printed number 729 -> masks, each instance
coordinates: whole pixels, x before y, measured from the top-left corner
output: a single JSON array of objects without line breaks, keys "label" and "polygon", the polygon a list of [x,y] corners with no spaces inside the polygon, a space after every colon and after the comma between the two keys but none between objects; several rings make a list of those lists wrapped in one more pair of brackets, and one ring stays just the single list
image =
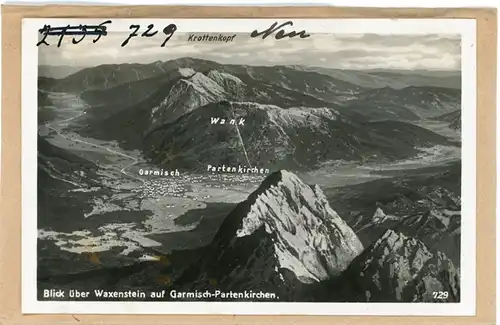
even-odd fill
[{"label": "printed number 729", "polygon": [[447,299],[449,295],[448,291],[436,291],[432,293],[433,298],[436,299],[443,299],[441,300]]}]

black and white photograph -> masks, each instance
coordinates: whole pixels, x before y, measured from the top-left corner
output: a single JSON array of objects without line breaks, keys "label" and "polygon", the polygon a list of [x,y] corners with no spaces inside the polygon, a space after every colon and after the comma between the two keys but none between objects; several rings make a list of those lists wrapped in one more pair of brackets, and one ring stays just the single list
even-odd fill
[{"label": "black and white photograph", "polygon": [[[225,304],[250,302],[258,315],[260,306],[287,306],[289,314],[315,304],[319,314],[341,312],[345,306],[389,304],[421,308],[431,305],[435,314],[453,304],[457,313],[474,297],[473,283],[474,254],[466,246],[474,242],[474,186],[470,160],[475,160],[474,135],[468,138],[475,115],[473,57],[466,58],[475,47],[474,28],[444,28],[447,24],[387,22],[402,25],[389,31],[381,21],[367,19],[365,25],[332,20],[332,29],[324,23],[279,20],[243,20],[233,23],[221,19],[210,32],[211,23],[200,19],[191,30],[188,22],[174,25],[171,19],[138,20],[136,29],[117,18],[108,24],[107,34],[51,34],[43,38],[44,19],[31,22],[29,53],[23,58],[32,57],[29,93],[23,88],[23,111],[37,126],[30,122],[30,171],[31,192],[37,197],[28,204],[34,215],[23,215],[23,240],[29,237],[30,264],[23,263],[23,272],[30,272],[30,298],[43,313],[44,302],[59,302],[59,312],[82,301],[97,306],[113,302],[155,305],[159,314],[167,304],[191,302]],[[50,27],[85,24],[94,25],[96,20],[51,20]]]}]

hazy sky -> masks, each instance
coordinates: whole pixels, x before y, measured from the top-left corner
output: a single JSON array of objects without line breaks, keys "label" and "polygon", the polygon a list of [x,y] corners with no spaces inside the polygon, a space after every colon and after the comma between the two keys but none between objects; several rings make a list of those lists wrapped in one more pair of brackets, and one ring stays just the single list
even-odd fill
[{"label": "hazy sky", "polygon": [[[57,35],[47,39],[51,46],[40,46],[39,64],[47,65],[95,66],[100,64],[123,63],[149,63],[159,60],[164,61],[181,57],[193,57],[225,63],[255,65],[296,64],[332,68],[355,69],[418,69],[459,70],[461,61],[460,46],[460,35],[387,35],[365,34],[311,34],[311,37],[303,39],[298,38],[277,40],[270,36],[264,40],[250,37],[246,34],[237,34],[233,42],[223,43],[215,42],[188,42],[189,33],[176,33],[164,48],[160,47],[165,37],[161,32],[150,38],[133,37],[125,47],[120,46],[129,33],[114,33],[102,37],[96,44],[92,43],[93,36],[89,36],[77,45],[69,44],[72,37],[66,37],[64,44],[57,49]],[[210,33],[211,36],[219,33]]]}]

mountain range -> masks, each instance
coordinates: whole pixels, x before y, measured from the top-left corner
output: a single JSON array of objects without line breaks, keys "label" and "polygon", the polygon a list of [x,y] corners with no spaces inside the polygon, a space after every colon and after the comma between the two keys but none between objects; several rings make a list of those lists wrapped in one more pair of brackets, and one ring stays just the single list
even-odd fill
[{"label": "mountain range", "polygon": [[389,87],[368,90],[360,94],[358,98],[352,99],[346,102],[349,109],[365,115],[374,120],[383,119],[391,119],[413,121],[433,117],[451,112],[460,111],[461,93],[461,89],[425,86],[410,86],[400,89],[396,89]]},{"label": "mountain range", "polygon": [[412,86],[423,86],[440,87],[456,89],[461,89],[461,75],[460,71],[451,71],[407,70],[386,69],[358,70],[353,70],[331,69],[318,67],[296,66],[291,66],[295,69],[301,71],[310,71],[328,75],[334,78],[350,82],[364,88],[381,88],[388,87],[396,89],[400,89]]},{"label": "mountain range", "polygon": [[[288,106],[282,102],[291,99],[290,105],[297,106],[297,101],[304,103],[298,106],[322,107],[328,104],[342,105],[347,100],[358,99],[348,105],[345,114],[357,108],[366,106],[365,112],[370,114],[381,109],[370,109],[370,102],[375,99],[375,104],[394,107],[403,106],[419,115],[409,104],[419,107],[428,102],[437,106],[451,105],[456,108],[456,103],[460,98],[460,87],[448,87],[431,82],[443,78],[459,78],[460,74],[424,74],[423,72],[410,74],[399,71],[387,72],[381,71],[367,72],[352,70],[340,70],[299,66],[261,66],[227,65],[205,60],[189,58],[182,58],[165,62],[159,61],[148,64],[126,64],[104,65],[86,68],[61,79],[41,77],[40,87],[47,90],[77,93],[91,105],[104,106],[116,105],[121,107],[136,104],[147,97],[151,96],[161,88],[165,90],[166,83],[176,78],[190,76],[192,72],[200,72],[195,78],[205,75],[218,82],[223,89],[227,80],[220,77],[241,81],[240,88],[245,88],[249,96],[242,98],[238,96],[238,100]],[[417,75],[422,82],[404,83],[399,79]],[[209,80],[198,80],[197,85],[204,84],[209,87],[219,88]],[[400,117],[409,119],[416,118],[407,112]],[[376,101],[387,95],[387,103]],[[214,71],[219,76],[208,76],[209,71]],[[168,100],[164,90],[160,100]],[[381,77],[392,82],[380,82]],[[400,104],[398,99],[404,100]]]},{"label": "mountain range", "polygon": [[[107,65],[84,69],[63,79],[40,79],[41,88],[77,92],[90,106],[86,111],[87,120],[78,132],[86,136],[107,140],[117,140],[124,149],[140,149],[153,163],[164,166],[184,166],[188,169],[202,169],[208,164],[259,166],[267,163],[271,169],[310,169],[325,161],[341,159],[355,161],[379,160],[384,161],[411,157],[418,153],[420,148],[438,145],[451,145],[445,137],[411,123],[413,121],[440,115],[460,108],[460,89],[412,85],[401,89],[386,87],[371,89],[326,74],[290,66],[259,67],[221,64],[212,61],[184,58],[171,61],[148,64]],[[234,118],[245,120],[245,126],[211,124],[212,118],[229,121]]]},{"label": "mountain range", "polygon": [[148,64],[133,63],[129,64],[105,64],[94,67],[59,66],[41,65],[39,69],[39,76],[49,78],[62,79],[57,87],[58,91],[75,92],[80,93],[84,90],[93,89],[103,89],[130,82],[154,77],[171,72],[179,68],[192,68],[196,70],[224,69],[226,72],[238,74],[246,70],[251,74],[258,74],[267,79],[266,74],[274,70],[318,73],[349,84],[353,84],[363,88],[378,88],[389,87],[397,89],[413,86],[428,86],[461,89],[461,76],[460,71],[396,70],[352,70],[336,69],[298,65],[278,65],[273,67],[236,65],[222,64],[212,61],[195,58],[185,57],[167,61],[158,61]]},{"label": "mountain range", "polygon": [[[368,122],[362,123],[353,121],[332,108],[316,108],[302,107],[285,109],[279,106],[258,104],[253,102],[228,102],[209,104],[184,115],[172,122],[155,129],[144,136],[140,143],[146,155],[157,166],[198,170],[205,169],[207,164],[216,165],[233,165],[260,166],[273,169],[287,168],[297,170],[318,168],[321,163],[332,160],[366,161],[370,160],[383,161],[401,159],[418,154],[418,148],[450,143],[446,138],[427,130],[407,123],[394,121]],[[210,124],[211,117],[219,117],[228,121],[234,117],[245,119],[245,126]]]}]

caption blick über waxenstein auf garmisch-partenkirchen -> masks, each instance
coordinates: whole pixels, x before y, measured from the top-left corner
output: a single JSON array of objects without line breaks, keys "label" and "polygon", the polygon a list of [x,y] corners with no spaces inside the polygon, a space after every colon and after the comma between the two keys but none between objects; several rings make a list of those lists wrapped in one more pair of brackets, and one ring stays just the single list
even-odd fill
[{"label": "caption blick \u00fcber waxenstein auf garmisch-partenkirchen", "polygon": [[[40,65],[38,81],[38,225],[37,291],[39,300],[153,300],[149,292],[199,292],[196,298],[179,295],[176,300],[225,300],[220,294],[253,292],[252,301],[330,302],[456,302],[460,300],[461,168],[461,105],[460,70],[436,71],[421,69],[343,69],[304,65],[282,65],[237,64],[186,56],[174,59],[134,64],[101,64],[78,67]],[[69,291],[90,293],[85,297],[69,297]],[[255,293],[269,293],[272,299],[259,299]],[[248,296],[235,294],[233,300],[248,300]],[[65,297],[54,297],[53,291],[65,292]],[[169,294],[155,301],[174,300]],[[218,291],[220,296],[200,295]]]}]

